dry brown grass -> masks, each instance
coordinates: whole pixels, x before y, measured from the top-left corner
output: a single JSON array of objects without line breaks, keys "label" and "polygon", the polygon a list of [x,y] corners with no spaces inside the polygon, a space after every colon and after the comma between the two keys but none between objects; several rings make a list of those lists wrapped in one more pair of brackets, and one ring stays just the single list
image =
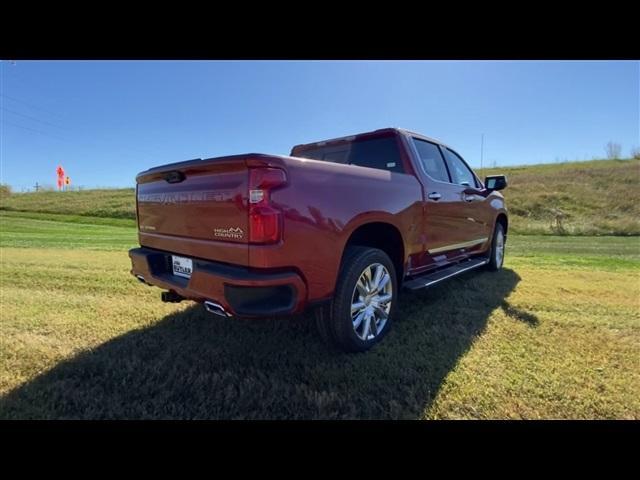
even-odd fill
[{"label": "dry brown grass", "polygon": [[515,233],[539,234],[602,235],[640,235],[640,164],[640,160],[605,160],[597,161],[490,169],[484,169],[483,175],[503,173],[508,176],[509,186],[504,192],[510,215],[510,229]]}]

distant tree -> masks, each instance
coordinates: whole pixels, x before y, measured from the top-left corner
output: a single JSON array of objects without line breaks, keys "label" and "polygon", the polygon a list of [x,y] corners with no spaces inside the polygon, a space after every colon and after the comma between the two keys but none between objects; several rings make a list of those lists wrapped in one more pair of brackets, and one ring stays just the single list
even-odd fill
[{"label": "distant tree", "polygon": [[632,158],[636,159],[640,159],[640,147],[634,147],[636,148],[632,148],[630,154]]},{"label": "distant tree", "polygon": [[606,144],[605,148],[606,154],[608,159],[616,159],[620,158],[620,157],[622,149],[621,144],[610,141]]},{"label": "distant tree", "polygon": [[10,185],[6,184],[0,184],[0,198],[4,198],[9,197],[12,193],[12,189]]}]

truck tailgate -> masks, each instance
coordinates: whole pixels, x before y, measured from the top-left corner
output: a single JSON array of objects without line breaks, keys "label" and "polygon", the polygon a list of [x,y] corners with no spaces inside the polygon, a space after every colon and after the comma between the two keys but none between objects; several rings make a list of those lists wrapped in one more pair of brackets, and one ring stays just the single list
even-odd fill
[{"label": "truck tailgate", "polygon": [[202,160],[196,160],[167,165],[145,171],[137,175],[137,213],[140,245],[194,257],[242,265],[248,265],[247,225],[248,221],[247,196],[248,192],[248,169],[243,156],[236,156]]}]

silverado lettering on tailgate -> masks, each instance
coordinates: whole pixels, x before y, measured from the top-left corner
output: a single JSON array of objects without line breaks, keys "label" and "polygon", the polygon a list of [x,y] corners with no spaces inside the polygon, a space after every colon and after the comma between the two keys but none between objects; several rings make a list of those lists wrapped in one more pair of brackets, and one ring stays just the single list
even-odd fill
[{"label": "silverado lettering on tailgate", "polygon": [[185,203],[193,203],[208,202],[212,201],[216,202],[231,201],[234,195],[228,191],[196,191],[190,192],[186,192],[167,192],[143,194],[141,193],[138,194],[138,201],[144,203],[172,204]]}]

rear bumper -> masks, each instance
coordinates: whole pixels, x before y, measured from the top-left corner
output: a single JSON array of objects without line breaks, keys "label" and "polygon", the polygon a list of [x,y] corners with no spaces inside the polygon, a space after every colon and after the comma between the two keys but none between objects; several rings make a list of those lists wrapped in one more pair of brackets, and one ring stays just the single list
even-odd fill
[{"label": "rear bumper", "polygon": [[269,272],[193,258],[193,271],[190,279],[172,275],[171,253],[159,250],[142,247],[129,250],[132,266],[131,273],[137,277],[142,277],[146,283],[168,290],[172,290],[183,297],[200,302],[210,300],[220,304],[229,312],[235,315],[254,317],[300,313],[305,309],[307,298],[307,288],[301,277],[296,272]]}]

